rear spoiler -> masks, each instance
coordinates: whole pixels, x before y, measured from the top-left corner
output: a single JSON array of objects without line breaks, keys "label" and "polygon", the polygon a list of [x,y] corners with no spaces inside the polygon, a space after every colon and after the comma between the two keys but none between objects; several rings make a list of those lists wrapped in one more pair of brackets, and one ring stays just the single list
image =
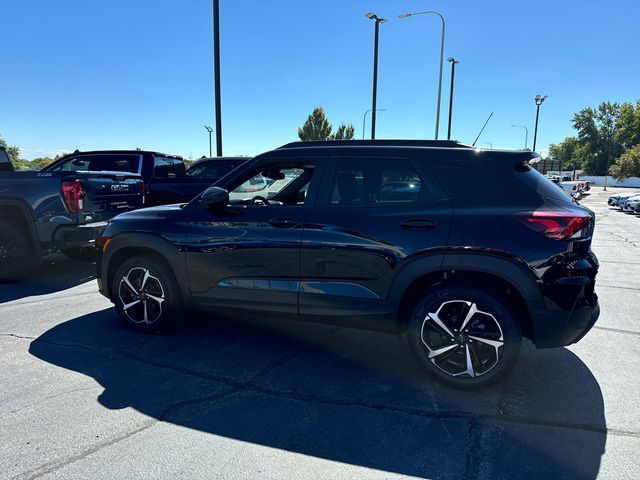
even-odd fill
[{"label": "rear spoiler", "polygon": [[14,171],[14,168],[8,156],[4,147],[0,146],[0,172]]}]

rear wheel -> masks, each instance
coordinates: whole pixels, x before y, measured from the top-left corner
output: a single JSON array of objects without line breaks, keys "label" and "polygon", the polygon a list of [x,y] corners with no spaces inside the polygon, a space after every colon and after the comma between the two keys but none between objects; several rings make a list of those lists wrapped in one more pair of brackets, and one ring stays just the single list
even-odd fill
[{"label": "rear wheel", "polygon": [[36,255],[32,248],[29,240],[25,234],[13,224],[6,221],[0,220],[0,281],[9,281],[22,279],[36,267],[37,263]]},{"label": "rear wheel", "polygon": [[488,386],[504,378],[515,365],[520,352],[521,332],[515,317],[504,301],[494,294],[475,288],[459,286],[450,286],[429,292],[421,299],[415,308],[408,327],[407,335],[412,351],[421,365],[435,378],[445,384],[462,389],[476,389]]},{"label": "rear wheel", "polygon": [[127,325],[139,330],[152,331],[163,329],[176,322],[181,306],[180,294],[171,271],[159,257],[152,255],[141,255],[125,261],[118,269],[113,279],[112,289],[114,302],[120,317]]}]

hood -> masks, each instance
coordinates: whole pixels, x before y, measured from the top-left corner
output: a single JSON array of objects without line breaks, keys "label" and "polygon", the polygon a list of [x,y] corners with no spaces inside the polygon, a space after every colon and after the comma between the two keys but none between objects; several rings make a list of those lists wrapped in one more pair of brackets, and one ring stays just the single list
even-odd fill
[{"label": "hood", "polygon": [[185,204],[176,204],[157,206],[146,208],[144,208],[122,213],[113,218],[112,221],[134,221],[156,219],[162,219],[167,217],[178,211],[181,211]]}]

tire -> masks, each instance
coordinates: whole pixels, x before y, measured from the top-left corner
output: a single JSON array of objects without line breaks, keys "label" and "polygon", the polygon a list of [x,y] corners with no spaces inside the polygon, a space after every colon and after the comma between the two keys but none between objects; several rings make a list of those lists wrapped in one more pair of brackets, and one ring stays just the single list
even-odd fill
[{"label": "tire", "polygon": [[80,247],[76,248],[63,249],[60,251],[72,261],[82,262],[95,261],[97,254],[97,250],[92,247]]},{"label": "tire", "polygon": [[37,256],[32,248],[30,239],[18,228],[13,224],[5,220],[0,220],[0,282],[5,282],[19,280],[28,275],[37,265]]},{"label": "tire", "polygon": [[171,271],[160,257],[153,255],[140,255],[127,260],[118,268],[114,276],[112,285],[113,301],[120,317],[128,326],[140,331],[160,331],[176,323],[181,312],[182,304],[180,293],[173,275]]},{"label": "tire", "polygon": [[439,288],[426,293],[416,305],[408,325],[407,336],[411,349],[417,360],[433,378],[446,385],[461,389],[480,389],[493,384],[505,378],[515,365],[519,356],[521,343],[521,329],[512,311],[502,299],[494,294],[474,287],[452,285]]}]

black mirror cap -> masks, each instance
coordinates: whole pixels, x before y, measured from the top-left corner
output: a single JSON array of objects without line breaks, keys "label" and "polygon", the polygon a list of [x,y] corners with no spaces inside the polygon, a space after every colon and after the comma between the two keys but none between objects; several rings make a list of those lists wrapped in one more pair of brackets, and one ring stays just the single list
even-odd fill
[{"label": "black mirror cap", "polygon": [[207,188],[201,196],[199,200],[201,204],[210,209],[219,209],[228,206],[229,202],[229,195],[228,191],[222,188],[216,186]]}]

